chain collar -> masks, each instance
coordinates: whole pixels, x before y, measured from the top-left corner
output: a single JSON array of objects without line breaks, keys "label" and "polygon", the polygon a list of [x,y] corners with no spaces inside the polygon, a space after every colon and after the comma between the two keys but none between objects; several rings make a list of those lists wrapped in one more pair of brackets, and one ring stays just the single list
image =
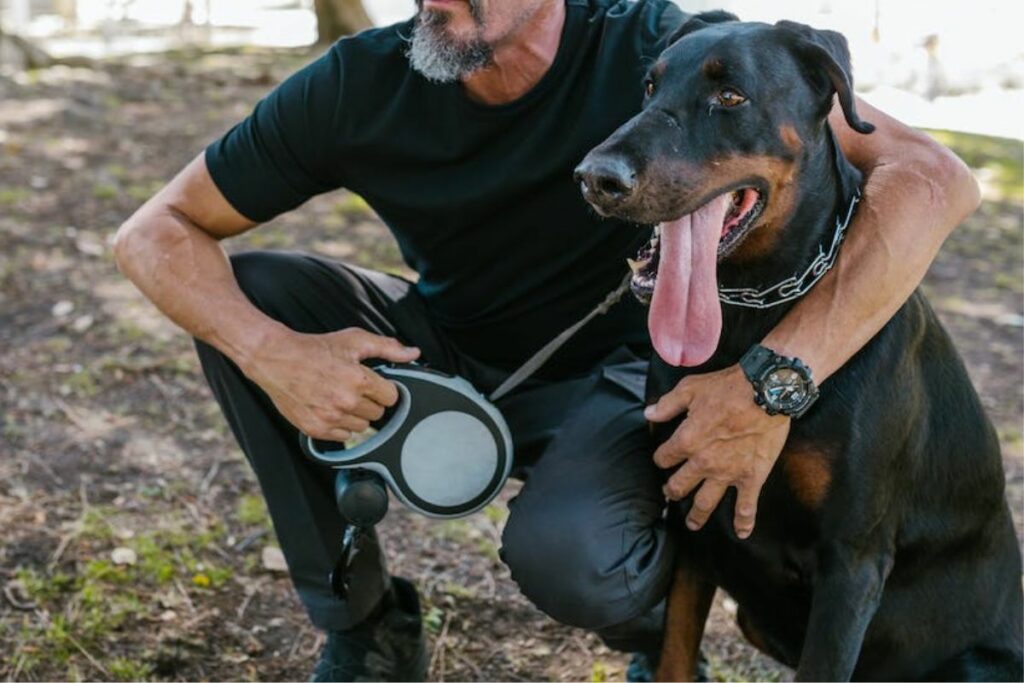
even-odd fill
[{"label": "chain collar", "polygon": [[844,219],[837,216],[835,230],[831,244],[827,252],[823,246],[819,245],[819,254],[802,274],[796,275],[763,289],[747,288],[731,288],[719,287],[719,298],[722,303],[737,306],[758,309],[766,309],[792,301],[803,296],[834,266],[848,226],[853,216],[861,195],[858,190],[852,198]]}]

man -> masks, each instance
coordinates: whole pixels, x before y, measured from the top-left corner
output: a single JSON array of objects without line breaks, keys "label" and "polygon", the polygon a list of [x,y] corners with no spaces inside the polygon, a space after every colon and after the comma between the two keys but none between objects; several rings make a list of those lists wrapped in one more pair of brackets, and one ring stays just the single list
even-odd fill
[{"label": "man", "polygon": [[[416,19],[341,41],[270,94],[249,117],[208,148],[120,229],[115,247],[119,266],[164,313],[197,338],[204,372],[262,486],[294,582],[314,624],[329,634],[314,677],[322,680],[413,679],[425,675],[416,591],[405,581],[389,578],[376,541],[370,537],[358,555],[348,600],[337,599],[327,584],[344,526],[334,507],[330,473],[302,458],[295,430],[338,442],[363,429],[397,399],[396,389],[362,363],[370,359],[424,362],[467,378],[486,393],[541,346],[596,305],[622,279],[623,263],[646,238],[635,227],[597,218],[585,205],[571,176],[582,156],[640,108],[642,75],[684,15],[667,0],[419,0]],[[687,524],[699,528],[730,485],[738,489],[734,524],[743,538],[753,530],[758,492],[785,440],[790,418],[768,415],[754,404],[749,383],[738,368],[686,380],[645,416],[664,421],[688,409],[689,418],[653,462],[642,402],[645,361],[650,352],[642,308],[630,299],[591,323],[522,388],[498,404],[511,425],[520,472],[529,476],[504,530],[502,556],[526,596],[559,621],[597,631],[611,645],[626,650],[657,650],[674,542],[662,525],[664,468],[690,459],[685,479],[672,478],[664,492],[677,499],[700,485]],[[837,265],[767,338],[763,345],[806,362],[821,383],[874,335],[917,285],[944,238],[979,202],[972,176],[948,151],[860,102],[861,114],[879,127],[875,135],[859,136],[832,117],[844,151],[868,176],[864,200]],[[338,186],[360,193],[392,229],[418,283],[308,256],[257,252],[227,259],[218,243]]]}]

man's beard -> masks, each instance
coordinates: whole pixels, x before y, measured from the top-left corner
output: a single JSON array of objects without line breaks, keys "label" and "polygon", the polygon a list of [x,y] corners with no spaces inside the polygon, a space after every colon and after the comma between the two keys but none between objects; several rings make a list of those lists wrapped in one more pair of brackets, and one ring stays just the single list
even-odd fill
[{"label": "man's beard", "polygon": [[449,19],[446,13],[421,10],[418,14],[407,54],[412,68],[429,80],[442,83],[454,82],[489,65],[493,57],[493,49],[482,37],[484,25],[479,0],[470,0],[470,11],[477,26],[476,35],[467,40],[461,40],[451,35],[446,29]]}]

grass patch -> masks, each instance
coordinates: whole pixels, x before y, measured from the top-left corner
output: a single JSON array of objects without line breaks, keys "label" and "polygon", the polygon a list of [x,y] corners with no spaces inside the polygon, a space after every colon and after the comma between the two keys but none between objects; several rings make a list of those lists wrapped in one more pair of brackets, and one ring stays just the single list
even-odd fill
[{"label": "grass patch", "polygon": [[263,229],[247,233],[243,239],[249,248],[260,249],[284,249],[294,246],[296,239],[294,235],[282,228],[276,227],[264,227]]},{"label": "grass patch", "polygon": [[107,662],[106,667],[114,679],[120,681],[139,681],[147,679],[153,672],[154,668],[151,664],[123,657],[117,657]]},{"label": "grass patch", "polygon": [[159,192],[166,184],[162,181],[150,181],[131,184],[126,187],[126,195],[133,200],[141,203],[147,201]]},{"label": "grass patch", "polygon": [[491,503],[485,507],[483,511],[485,516],[497,527],[502,527],[508,516],[508,511],[506,507],[495,503]]},{"label": "grass patch", "polygon": [[116,508],[105,506],[92,506],[83,514],[81,536],[85,538],[101,541],[108,541],[112,539],[114,534],[108,519],[111,516],[116,513]]},{"label": "grass patch", "polygon": [[264,501],[261,496],[252,494],[247,494],[240,497],[236,505],[235,517],[238,522],[247,526],[258,526],[270,528],[270,518]]},{"label": "grass patch", "polygon": [[96,183],[92,189],[92,194],[95,199],[102,200],[110,200],[114,199],[118,196],[119,192],[117,185],[110,183]]},{"label": "grass patch", "polygon": [[953,150],[964,162],[974,170],[989,188],[995,190],[998,199],[1006,201],[1024,201],[1024,142],[1003,138],[940,130],[925,131],[939,142]]},{"label": "grass patch", "polygon": [[373,212],[367,202],[360,196],[349,191],[336,201],[333,206],[334,212],[347,218],[363,217],[372,216]]},{"label": "grass patch", "polygon": [[234,576],[234,568],[211,561],[216,558],[212,547],[226,532],[220,523],[196,530],[192,522],[176,518],[167,521],[166,526],[148,531],[123,542],[137,554],[134,564],[117,565],[110,558],[110,551],[119,543],[106,520],[113,512],[101,506],[89,510],[84,517],[79,538],[86,542],[77,547],[90,549],[89,555],[80,559],[74,572],[61,568],[49,571],[31,567],[18,567],[15,575],[37,608],[32,616],[25,614],[16,641],[23,644],[13,661],[27,677],[34,677],[33,671],[51,671],[55,664],[63,668],[65,679],[74,680],[73,671],[80,671],[83,677],[95,677],[99,672],[83,652],[88,652],[116,680],[142,680],[152,675],[155,666],[143,657],[130,659],[114,656],[114,646],[123,641],[127,631],[147,627],[163,607],[154,598],[161,586],[176,581],[191,588],[197,601],[205,593],[217,590]]},{"label": "grass patch", "polygon": [[99,385],[90,368],[83,368],[70,375],[65,383],[69,392],[81,397],[93,397],[99,392]]},{"label": "grass patch", "polygon": [[29,193],[26,189],[15,187],[8,187],[6,188],[0,188],[0,206],[10,207],[18,204],[29,197]]},{"label": "grass patch", "polygon": [[423,615],[423,623],[425,631],[430,634],[435,636],[439,634],[444,624],[444,612],[436,606],[430,606]]},{"label": "grass patch", "polygon": [[442,586],[442,591],[447,595],[461,599],[471,599],[477,597],[475,591],[453,582],[447,582]]},{"label": "grass patch", "polygon": [[442,539],[452,541],[459,544],[467,544],[479,536],[478,530],[474,529],[470,523],[462,519],[453,519],[443,521],[433,526],[432,533]]}]

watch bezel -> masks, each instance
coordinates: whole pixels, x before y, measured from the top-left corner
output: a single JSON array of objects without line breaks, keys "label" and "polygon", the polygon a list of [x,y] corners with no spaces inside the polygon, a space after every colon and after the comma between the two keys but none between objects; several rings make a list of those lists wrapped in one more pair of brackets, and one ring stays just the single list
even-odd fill
[{"label": "watch bezel", "polygon": [[[743,368],[755,391],[754,399],[756,404],[763,408],[769,415],[783,414],[796,419],[806,413],[816,400],[819,393],[811,371],[800,359],[782,356],[769,349],[756,345],[747,353],[751,354],[762,349],[768,353],[753,373]],[[781,406],[769,400],[766,394],[769,375],[781,369],[787,369],[796,373],[804,383],[804,397],[800,403],[791,407]]]}]

